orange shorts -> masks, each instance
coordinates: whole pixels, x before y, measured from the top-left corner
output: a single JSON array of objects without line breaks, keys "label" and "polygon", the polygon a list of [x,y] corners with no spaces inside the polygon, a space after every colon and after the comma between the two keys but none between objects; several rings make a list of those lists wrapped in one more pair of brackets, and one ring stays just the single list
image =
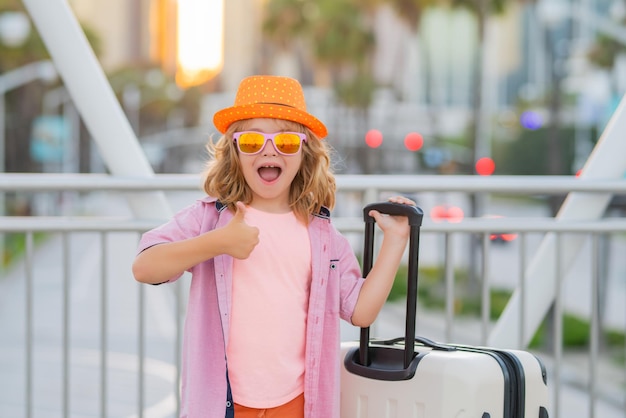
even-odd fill
[{"label": "orange shorts", "polygon": [[304,418],[304,394],[302,394],[287,403],[277,407],[265,409],[248,408],[235,403],[234,405],[235,415],[236,418]]}]

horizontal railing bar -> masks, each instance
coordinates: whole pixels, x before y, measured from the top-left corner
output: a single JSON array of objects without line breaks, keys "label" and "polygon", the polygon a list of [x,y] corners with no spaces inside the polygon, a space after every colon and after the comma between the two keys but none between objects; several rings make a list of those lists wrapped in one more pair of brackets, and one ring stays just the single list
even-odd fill
[{"label": "horizontal railing bar", "polygon": [[508,175],[496,176],[453,175],[337,175],[337,185],[339,189],[353,189],[362,190],[371,189],[421,192],[425,191],[448,192],[479,192],[515,194],[566,194],[570,192],[617,193],[626,192],[626,181],[610,179],[605,180],[595,179],[583,179],[572,176],[512,176]]},{"label": "horizontal railing bar", "polygon": [[128,232],[146,231],[162,224],[165,220],[138,220],[128,219],[86,218],[56,217],[28,217],[17,216],[13,217],[0,217],[0,232],[24,232],[28,231],[37,232]]},{"label": "horizontal railing bar", "polygon": [[[459,222],[436,222],[425,220],[421,228],[421,232],[448,233],[511,233],[534,232],[540,233],[555,232],[585,233],[596,232],[626,232],[626,219],[621,219],[581,220],[557,220],[553,218],[532,218],[513,217],[506,219],[492,219],[466,218]],[[339,230],[353,232],[362,231],[364,222],[359,218],[340,218],[333,221]]]},{"label": "horizontal railing bar", "polygon": [[[569,192],[626,193],[626,179],[587,179],[570,176],[520,176],[432,175],[336,175],[338,191],[346,190],[359,191],[374,189],[402,192],[423,192],[428,191],[445,192],[477,192],[519,194],[565,194]],[[0,191],[100,191],[104,190],[127,191],[152,191],[156,190],[169,191],[193,190],[200,191],[202,182],[200,176],[193,174],[157,174],[152,177],[123,177],[104,174],[71,174],[5,173],[0,175]]]},{"label": "horizontal railing bar", "polygon": [[134,191],[175,190],[179,191],[200,190],[200,180],[198,176],[180,174],[164,175],[157,175],[153,177],[128,177],[112,176],[104,174],[48,174],[9,173],[0,175],[0,191],[89,191]]},{"label": "horizontal railing bar", "polygon": [[[484,219],[480,218],[467,218],[459,222],[434,222],[426,219],[421,229],[424,232],[471,233],[564,232],[577,233],[626,232],[626,219],[620,218],[608,218],[597,220],[556,220],[552,218],[532,218],[513,217],[509,218]],[[138,232],[148,230],[162,224],[166,220],[142,220],[99,217],[23,217],[19,216],[11,217],[0,217],[0,232],[24,232],[28,231],[39,232],[91,231],[120,232]],[[361,232],[363,228],[363,219],[354,217],[341,217],[333,219],[333,223],[339,230],[347,232]]]}]

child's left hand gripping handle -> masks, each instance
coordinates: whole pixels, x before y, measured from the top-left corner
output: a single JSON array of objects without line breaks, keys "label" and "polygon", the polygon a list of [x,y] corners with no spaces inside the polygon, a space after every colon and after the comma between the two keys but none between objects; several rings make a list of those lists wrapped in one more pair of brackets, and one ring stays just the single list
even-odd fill
[{"label": "child's left hand gripping handle", "polygon": [[375,210],[382,214],[385,214],[395,216],[406,216],[410,226],[421,226],[423,218],[423,213],[422,209],[416,206],[392,202],[377,202],[365,206],[363,210],[363,215],[365,223],[374,223],[375,221],[373,217],[369,215],[370,210]]}]

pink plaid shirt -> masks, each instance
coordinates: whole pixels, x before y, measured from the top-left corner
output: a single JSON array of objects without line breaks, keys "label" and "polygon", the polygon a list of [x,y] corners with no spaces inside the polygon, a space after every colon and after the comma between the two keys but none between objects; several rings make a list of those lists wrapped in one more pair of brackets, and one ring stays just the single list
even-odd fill
[{"label": "pink plaid shirt", "polygon": [[[339,318],[350,322],[363,281],[360,266],[349,243],[331,224],[328,212],[314,216],[308,227],[311,242],[312,276],[307,323],[305,370],[305,418],[339,418],[340,391],[339,380],[341,360],[339,356],[340,340]],[[226,357],[225,350],[229,335],[232,280],[232,257],[221,255],[193,267],[183,344],[181,417],[200,418],[224,418],[227,405]],[[180,211],[168,222],[144,234],[139,244],[138,252],[157,244],[181,240],[197,236],[214,228],[224,226],[234,215],[223,207],[217,211],[215,198],[207,197]]]}]

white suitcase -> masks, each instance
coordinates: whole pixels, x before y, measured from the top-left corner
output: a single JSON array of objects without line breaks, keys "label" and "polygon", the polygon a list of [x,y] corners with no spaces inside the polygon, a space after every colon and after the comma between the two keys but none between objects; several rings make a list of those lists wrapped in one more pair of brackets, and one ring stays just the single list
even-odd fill
[{"label": "white suitcase", "polygon": [[425,338],[414,338],[417,289],[417,271],[420,227],[423,215],[419,208],[388,203],[379,203],[364,207],[365,233],[365,247],[363,264],[364,276],[372,268],[374,221],[367,213],[373,208],[383,213],[408,215],[411,228],[408,277],[407,308],[406,324],[405,337],[386,341],[370,341],[368,328],[361,329],[360,341],[342,343],[341,353],[344,364],[341,373],[341,418],[548,418],[549,395],[545,369],[539,359],[529,352],[437,343]]}]

